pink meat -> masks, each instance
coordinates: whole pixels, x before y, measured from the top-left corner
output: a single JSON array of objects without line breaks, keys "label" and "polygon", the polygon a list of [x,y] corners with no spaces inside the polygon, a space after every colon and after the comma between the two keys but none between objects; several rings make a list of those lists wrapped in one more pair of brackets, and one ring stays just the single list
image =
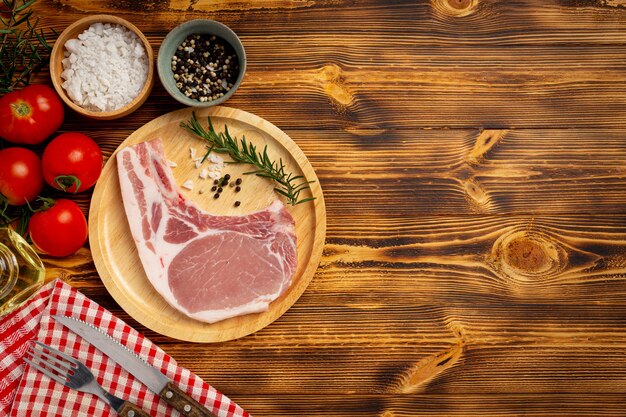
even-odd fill
[{"label": "pink meat", "polygon": [[297,267],[296,238],[293,218],[278,199],[265,209],[248,215],[236,216],[216,216],[204,211],[183,196],[175,182],[159,138],[122,149],[117,155],[118,171],[123,202],[131,231],[145,272],[152,285],[174,308],[195,319],[211,323],[239,315],[263,311],[290,286]]}]

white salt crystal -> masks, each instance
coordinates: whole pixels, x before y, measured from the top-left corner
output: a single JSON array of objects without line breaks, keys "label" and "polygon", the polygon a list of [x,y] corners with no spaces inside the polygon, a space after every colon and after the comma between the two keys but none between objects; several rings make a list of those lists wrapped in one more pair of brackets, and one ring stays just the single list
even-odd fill
[{"label": "white salt crystal", "polygon": [[97,35],[102,35],[103,33],[103,24],[101,23],[96,23],[92,25],[94,26],[93,27],[94,31]]},{"label": "white salt crystal", "polygon": [[96,111],[110,111],[118,109],[130,103],[139,93],[146,82],[149,65],[146,52],[140,39],[130,30],[120,25],[94,23],[86,30],[78,35],[78,39],[72,39],[67,41],[64,46],[69,55],[62,61],[64,70],[61,76],[65,80],[63,86],[72,100],[84,108]]},{"label": "white salt crystal", "polygon": [[218,155],[214,153],[210,153],[209,158],[210,162],[217,163],[223,163],[223,158],[222,158]]},{"label": "white salt crystal", "polygon": [[[202,169],[199,174],[199,178],[205,179],[209,177],[212,179],[219,179],[221,176],[221,170],[223,169],[224,165],[223,159],[218,155],[214,153],[210,153],[206,159],[209,163],[208,167]],[[194,160],[194,164],[196,169],[201,168],[204,158],[204,154],[202,157],[195,158],[196,153],[196,149],[189,147],[190,154],[190,158]]]},{"label": "white salt crystal", "polygon": [[172,168],[173,168],[177,167],[177,163],[174,162],[170,160],[168,160],[168,166]]},{"label": "white salt crystal", "polygon": [[67,41],[65,45],[65,49],[71,54],[79,51],[80,43],[77,39],[71,39]]},{"label": "white salt crystal", "polygon": [[80,86],[79,84],[71,84],[66,87],[68,94],[72,100],[78,102],[82,102],[82,96]]},{"label": "white salt crystal", "polygon": [[192,180],[188,180],[181,185],[182,187],[187,189],[191,191],[193,189],[194,185],[194,184]]},{"label": "white salt crystal", "polygon": [[99,109],[102,111],[104,111],[106,107],[106,103],[107,103],[105,99],[101,97],[92,97],[89,101]]}]

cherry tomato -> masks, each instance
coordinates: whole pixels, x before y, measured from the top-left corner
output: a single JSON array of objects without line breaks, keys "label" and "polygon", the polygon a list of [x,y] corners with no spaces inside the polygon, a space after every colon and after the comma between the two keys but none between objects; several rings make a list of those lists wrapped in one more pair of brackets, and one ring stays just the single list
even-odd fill
[{"label": "cherry tomato", "polygon": [[0,150],[0,192],[8,201],[9,205],[22,205],[35,199],[42,189],[43,185],[41,162],[39,158],[33,151],[23,148],[16,147]]},{"label": "cherry tomato", "polygon": [[8,93],[0,99],[0,137],[11,142],[21,144],[39,144],[52,134],[61,126],[64,116],[64,108],[61,100],[55,91],[46,85],[34,84],[22,89]]},{"label": "cherry tomato", "polygon": [[101,151],[97,144],[90,138],[83,134],[75,132],[69,132],[60,135],[51,141],[44,150],[42,161],[43,177],[50,186],[69,192],[85,191],[95,184],[102,170],[103,159]]},{"label": "cherry tomato", "polygon": [[54,257],[62,257],[70,255],[79,250],[85,244],[88,234],[87,221],[80,208],[75,202],[65,199],[58,199],[51,207],[43,211],[36,212],[30,219],[29,228],[30,237],[36,247],[43,252]]}]

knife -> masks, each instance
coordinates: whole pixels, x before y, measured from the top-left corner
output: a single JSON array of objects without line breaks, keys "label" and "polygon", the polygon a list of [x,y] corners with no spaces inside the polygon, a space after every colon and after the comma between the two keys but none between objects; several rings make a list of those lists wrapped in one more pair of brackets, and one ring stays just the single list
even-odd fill
[{"label": "knife", "polygon": [[134,353],[114,339],[94,326],[78,319],[64,316],[53,315],[54,320],[62,324],[97,348],[154,392],[168,404],[177,410],[185,417],[215,417],[215,415],[177,386],[161,372],[146,362]]}]

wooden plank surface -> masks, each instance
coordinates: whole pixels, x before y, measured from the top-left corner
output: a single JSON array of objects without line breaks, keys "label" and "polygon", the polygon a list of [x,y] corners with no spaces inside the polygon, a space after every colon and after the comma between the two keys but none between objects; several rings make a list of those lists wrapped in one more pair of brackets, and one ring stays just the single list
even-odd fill
[{"label": "wooden plank surface", "polygon": [[[244,83],[229,102],[230,106],[244,109],[272,121],[283,129],[358,129],[473,128],[477,126],[488,128],[548,128],[612,126],[623,126],[626,121],[626,45],[609,46],[599,49],[595,46],[542,47],[467,47],[433,48],[412,46],[412,39],[374,42],[363,47],[346,45],[345,58],[333,57],[338,46],[334,40],[318,41],[318,37],[301,42],[289,37],[267,40],[243,39],[248,55],[259,55],[273,63],[250,61]],[[144,108],[133,114],[133,125],[140,126],[148,122],[159,112],[179,108],[166,94],[162,86],[157,86]],[[384,57],[395,49],[402,58],[395,60]],[[375,60],[380,51],[384,51],[381,58],[389,67]],[[148,37],[152,44],[158,44],[162,37]],[[307,61],[300,58],[305,52],[310,56]],[[277,99],[283,104],[280,108],[275,105]]]},{"label": "wooden plank surface", "polygon": [[[212,18],[228,24],[241,36],[248,56],[248,70],[243,85],[227,104],[259,115],[280,127],[302,148],[318,174],[327,201],[328,231],[321,265],[304,295],[282,318],[262,331],[238,340],[210,345],[182,343],[144,329],[115,304],[98,278],[88,248],[62,260],[46,258],[49,278],[59,276],[149,336],[173,357],[258,416],[485,416],[624,415],[626,387],[626,68],[626,2],[619,0],[554,0],[290,1],[188,0],[120,2],[113,1],[61,0],[36,4],[44,25],[61,29],[85,14],[112,13],[130,20],[146,33],[155,51],[169,29],[190,18]],[[114,122],[94,122],[69,113],[62,130],[78,130],[94,136],[107,156],[136,128],[164,113],[181,107],[157,84],[146,104],[131,116]],[[90,194],[74,196],[87,213]]]},{"label": "wooden plank surface", "polygon": [[477,415],[486,416],[511,417],[520,416],[520,410],[524,410],[523,416],[542,417],[561,415],[574,416],[623,416],[623,399],[616,395],[603,396],[592,402],[579,396],[567,395],[558,395],[543,397],[528,395],[482,396],[475,395],[467,396],[436,395],[390,396],[326,396],[314,399],[306,396],[285,396],[270,399],[256,396],[243,396],[237,400],[243,405],[254,404],[259,410],[258,415],[286,416],[329,416],[344,417],[362,416],[391,417],[440,416],[461,417]]},{"label": "wooden plank surface", "polygon": [[[549,2],[541,7],[533,0],[518,2],[463,0],[433,0],[416,2],[361,2],[345,4],[333,2],[275,2],[262,6],[262,2],[252,2],[248,14],[246,2],[194,2],[190,12],[181,13],[181,2],[173,2],[172,9],[149,2],[109,2],[102,8],[89,1],[72,1],[48,3],[44,11],[51,14],[45,25],[64,27],[83,14],[113,8],[117,14],[130,20],[144,31],[156,51],[168,29],[187,19],[213,17],[231,26],[241,37],[250,59],[245,81],[228,105],[250,111],[284,128],[346,128],[485,127],[498,128],[509,127],[622,126],[626,120],[626,45],[623,29],[626,19],[626,8],[606,6],[611,2]],[[140,126],[165,110],[177,108],[158,85],[153,96],[142,110],[133,115],[133,122]],[[448,1],[475,10],[467,16],[458,16]],[[152,13],[143,13],[144,4],[152,4]],[[282,105],[276,106],[277,97]]]},{"label": "wooden plank surface", "polygon": [[[406,218],[425,215],[579,213],[626,213],[626,143],[623,130],[616,128],[589,129],[458,130],[375,130],[371,129],[345,130],[285,130],[302,149],[316,170],[327,199],[326,204],[330,213],[329,220],[351,214]],[[77,121],[73,126],[66,122],[64,128],[83,131],[96,139],[108,156],[133,130],[124,128],[117,131],[103,128],[103,124],[84,125]],[[91,196],[87,194],[76,197],[86,204]]]},{"label": "wooden plank surface", "polygon": [[[412,223],[402,222],[402,237],[397,237],[398,220],[351,217],[351,225],[330,225],[325,256],[315,279],[298,303],[283,318],[251,337],[210,346],[179,344],[151,332],[145,334],[161,345],[179,361],[212,381],[219,381],[225,391],[258,394],[322,392],[326,394],[423,393],[554,393],[577,393],[626,392],[626,363],[621,351],[626,343],[626,333],[621,329],[625,316],[626,215],[606,220],[584,216],[530,217],[425,217]],[[71,283],[126,320],[130,318],[103,295],[99,285],[70,277]],[[533,259],[524,264],[523,257],[529,250]]]}]

